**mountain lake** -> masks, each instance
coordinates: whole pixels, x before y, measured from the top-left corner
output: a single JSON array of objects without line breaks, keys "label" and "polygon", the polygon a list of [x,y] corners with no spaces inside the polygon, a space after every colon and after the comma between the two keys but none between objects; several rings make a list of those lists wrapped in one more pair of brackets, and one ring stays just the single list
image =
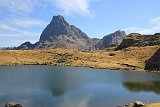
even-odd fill
[{"label": "mountain lake", "polygon": [[24,65],[22,66],[0,66],[0,107],[5,107],[6,103],[14,101],[19,102],[25,107],[115,107],[131,103],[131,102],[140,101],[147,103],[160,101],[160,75],[158,74],[142,72],[121,71],[117,70],[95,69],[79,67],[54,66],[38,65]]}]

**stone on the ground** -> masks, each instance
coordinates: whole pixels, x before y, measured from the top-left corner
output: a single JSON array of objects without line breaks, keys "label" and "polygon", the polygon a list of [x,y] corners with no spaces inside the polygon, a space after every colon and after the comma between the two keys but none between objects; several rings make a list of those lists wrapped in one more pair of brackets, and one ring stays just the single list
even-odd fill
[{"label": "stone on the ground", "polygon": [[141,101],[137,101],[134,103],[134,107],[140,107],[145,106],[145,103]]},{"label": "stone on the ground", "polygon": [[6,104],[5,107],[23,107],[23,105],[19,102],[10,102]]}]

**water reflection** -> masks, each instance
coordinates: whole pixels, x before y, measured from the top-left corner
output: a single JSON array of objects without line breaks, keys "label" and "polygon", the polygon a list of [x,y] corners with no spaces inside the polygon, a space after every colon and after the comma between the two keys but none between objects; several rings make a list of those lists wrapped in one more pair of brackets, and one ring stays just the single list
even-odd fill
[{"label": "water reflection", "polygon": [[160,94],[160,81],[154,81],[150,82],[124,82],[123,85],[125,87],[129,90],[133,92],[141,92],[139,91],[153,92],[157,94]]},{"label": "water reflection", "polygon": [[[145,73],[133,72],[129,72],[105,70],[93,69],[86,68],[64,67],[42,66],[8,66],[4,67],[0,66],[0,107],[2,107],[8,102],[13,100],[17,100],[23,103],[27,107],[107,107],[116,107],[114,106],[125,104],[129,102],[133,102],[133,99],[137,100],[143,99],[143,101],[156,101],[160,99],[158,88],[160,89],[160,75]],[[142,87],[148,88],[147,93],[148,94],[139,92],[144,88]],[[149,90],[156,93],[149,93],[148,90]],[[131,89],[133,91],[127,91]],[[134,93],[136,89],[136,93]]]}]

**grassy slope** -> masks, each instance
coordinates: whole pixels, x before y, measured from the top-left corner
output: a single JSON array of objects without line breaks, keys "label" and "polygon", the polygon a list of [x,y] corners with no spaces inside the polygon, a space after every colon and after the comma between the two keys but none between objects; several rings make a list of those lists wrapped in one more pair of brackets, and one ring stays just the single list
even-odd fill
[{"label": "grassy slope", "polygon": [[83,52],[67,49],[63,49],[43,50],[0,50],[0,65],[14,65],[33,64],[38,64],[57,65],[77,66],[89,67],[98,68],[121,69],[132,70],[143,70],[144,68],[145,63],[143,62],[149,58],[157,51],[160,46],[148,46],[146,47],[131,47],[124,50],[116,51],[106,51],[106,50],[91,52]]},{"label": "grassy slope", "polygon": [[145,107],[160,107],[160,103],[154,103],[150,104],[147,106]]}]

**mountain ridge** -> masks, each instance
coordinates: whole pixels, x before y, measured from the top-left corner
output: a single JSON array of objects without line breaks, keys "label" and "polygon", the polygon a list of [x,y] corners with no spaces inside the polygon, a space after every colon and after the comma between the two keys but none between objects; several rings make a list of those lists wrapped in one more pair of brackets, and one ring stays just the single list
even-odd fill
[{"label": "mountain ridge", "polygon": [[34,44],[29,43],[31,42],[26,42],[22,44],[15,49],[19,50],[23,50],[36,49],[48,49],[63,48],[80,50],[85,51],[91,51],[103,49],[108,45],[117,44],[121,42],[123,38],[124,37],[126,36],[125,32],[119,30],[113,33],[103,37],[102,39],[95,38],[91,38],[87,36],[87,34],[80,30],[80,29],[73,25],[71,25],[65,20],[63,16],[59,15],[57,16],[53,16],[52,20],[51,21],[43,31],[40,37],[39,41]]}]

